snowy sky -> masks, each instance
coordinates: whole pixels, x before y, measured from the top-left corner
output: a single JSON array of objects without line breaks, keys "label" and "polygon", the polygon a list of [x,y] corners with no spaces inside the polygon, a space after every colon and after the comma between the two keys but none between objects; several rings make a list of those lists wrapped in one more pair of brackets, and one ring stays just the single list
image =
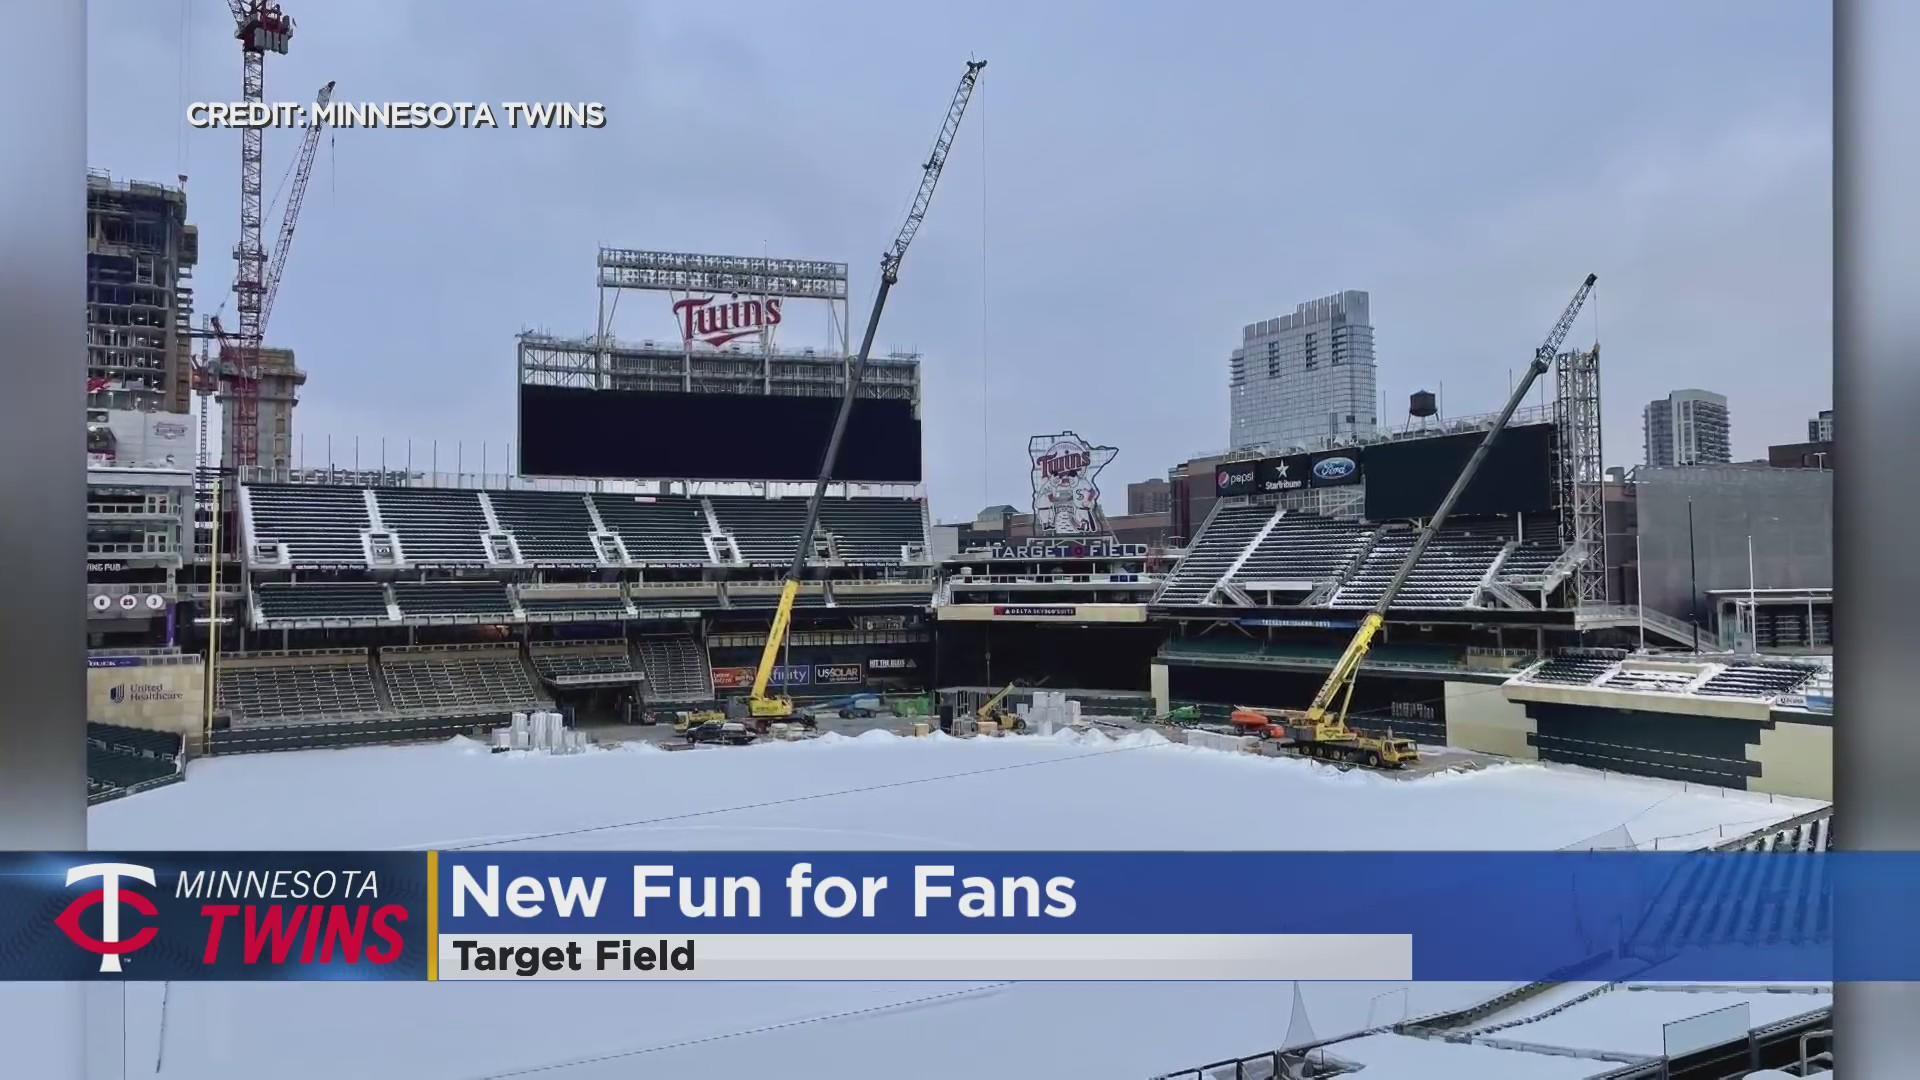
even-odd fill
[{"label": "snowy sky", "polygon": [[[1827,5],[1784,0],[1754,4],[1405,2],[1328,5],[1223,4],[1181,13],[1166,5],[980,3],[909,9],[881,3],[699,5],[285,0],[299,23],[290,55],[268,58],[267,99],[306,100],[329,78],[343,101],[603,101],[608,126],[590,131],[345,130],[323,145],[269,335],[312,373],[297,422],[311,460],[329,433],[339,461],[357,435],[367,461],[379,440],[487,444],[496,469],[514,435],[514,334],[525,327],[582,335],[594,325],[593,255],[598,244],[848,261],[857,321],[871,297],[878,256],[900,224],[946,101],[969,54],[991,61],[938,195],[887,310],[878,345],[923,351],[928,487],[940,519],[1027,497],[1026,436],[1065,428],[1119,448],[1108,491],[1227,442],[1226,362],[1244,324],[1344,288],[1370,290],[1388,423],[1413,389],[1444,387],[1448,413],[1491,411],[1585,272],[1601,283],[1572,340],[1602,340],[1606,462],[1638,462],[1640,406],[1671,389],[1698,386],[1730,396],[1736,459],[1804,437],[1805,419],[1831,403],[1831,38]],[[239,134],[186,128],[187,103],[239,97],[239,60],[226,7],[211,0],[91,3],[89,166],[161,182],[185,172],[203,254],[195,284],[204,311],[231,286]],[[635,292],[621,306],[622,337],[671,337],[667,298]],[[267,197],[279,187],[299,135],[274,131],[267,138]],[[797,311],[782,331],[786,345],[826,344],[824,317]]]}]

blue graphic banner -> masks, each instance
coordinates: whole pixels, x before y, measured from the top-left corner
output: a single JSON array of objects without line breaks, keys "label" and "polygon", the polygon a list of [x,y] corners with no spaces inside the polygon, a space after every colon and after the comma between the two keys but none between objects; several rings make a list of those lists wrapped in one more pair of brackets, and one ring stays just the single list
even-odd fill
[{"label": "blue graphic banner", "polygon": [[653,963],[679,977],[719,979],[1004,978],[1406,978],[1436,982],[1632,978],[1675,982],[1920,980],[1920,854],[1676,853],[836,852],[531,852],[486,850],[460,852],[0,854],[0,979],[213,979],[630,978]]}]

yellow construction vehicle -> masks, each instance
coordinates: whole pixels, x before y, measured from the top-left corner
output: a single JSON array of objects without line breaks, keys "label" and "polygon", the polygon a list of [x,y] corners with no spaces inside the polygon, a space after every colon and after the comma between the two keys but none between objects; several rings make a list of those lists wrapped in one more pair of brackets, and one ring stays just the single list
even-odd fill
[{"label": "yellow construction vehicle", "polygon": [[1010,682],[1005,688],[995,694],[980,706],[976,713],[976,721],[981,723],[993,722],[1003,731],[1022,731],[1025,727],[1025,723],[1016,710],[1005,707],[1003,703],[1008,696],[1016,687],[1015,683]]},{"label": "yellow construction vehicle", "polygon": [[794,703],[786,694],[770,695],[771,677],[789,630],[793,607],[814,543],[820,512],[855,400],[867,366],[880,317],[892,286],[897,282],[903,256],[922,223],[962,117],[985,61],[969,61],[954,95],[928,161],[922,165],[923,175],[906,220],[890,248],[883,254],[878,290],[858,353],[852,360],[843,394],[802,528],[749,695],[744,703],[733,705],[737,718],[749,718],[763,731],[773,722],[788,720],[794,715]]},{"label": "yellow construction vehicle", "polygon": [[1235,729],[1284,742],[1305,756],[1353,763],[1375,768],[1398,768],[1419,761],[1418,749],[1410,739],[1364,734],[1349,728],[1347,718],[1358,672],[1396,597],[1536,379],[1549,370],[1597,278],[1590,273],[1542,344],[1507,403],[1436,510],[1423,527],[1407,555],[1306,709],[1296,710],[1241,706],[1230,716]]}]

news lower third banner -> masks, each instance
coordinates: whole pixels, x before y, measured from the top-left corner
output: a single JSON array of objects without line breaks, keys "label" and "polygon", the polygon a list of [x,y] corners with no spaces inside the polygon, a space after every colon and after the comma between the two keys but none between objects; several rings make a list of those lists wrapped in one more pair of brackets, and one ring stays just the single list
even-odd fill
[{"label": "news lower third banner", "polygon": [[1920,853],[1851,853],[675,852],[0,853],[0,980],[132,980],[1289,981],[1294,980],[1800,982],[1920,981]]}]

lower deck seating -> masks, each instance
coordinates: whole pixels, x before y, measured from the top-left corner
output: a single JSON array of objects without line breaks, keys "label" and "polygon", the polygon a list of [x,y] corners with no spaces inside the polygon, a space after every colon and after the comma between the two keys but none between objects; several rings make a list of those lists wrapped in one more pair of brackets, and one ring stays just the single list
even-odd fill
[{"label": "lower deck seating", "polygon": [[536,671],[542,679],[558,685],[620,684],[641,681],[624,641],[613,639],[536,645],[530,649],[530,656]]},{"label": "lower deck seating", "polygon": [[391,647],[380,650],[380,664],[394,710],[402,714],[444,716],[489,715],[549,705],[514,645],[440,646]]},{"label": "lower deck seating", "polygon": [[1527,681],[1572,685],[1586,685],[1607,672],[1619,660],[1619,656],[1573,654],[1553,657],[1527,674]]},{"label": "lower deck seating", "polygon": [[217,708],[228,713],[235,725],[366,718],[379,714],[380,702],[366,654],[357,650],[324,650],[278,654],[231,654],[217,670]]},{"label": "lower deck seating", "polygon": [[650,635],[637,638],[636,649],[646,677],[649,699],[657,701],[704,701],[713,699],[712,674],[705,651],[690,635]]}]

